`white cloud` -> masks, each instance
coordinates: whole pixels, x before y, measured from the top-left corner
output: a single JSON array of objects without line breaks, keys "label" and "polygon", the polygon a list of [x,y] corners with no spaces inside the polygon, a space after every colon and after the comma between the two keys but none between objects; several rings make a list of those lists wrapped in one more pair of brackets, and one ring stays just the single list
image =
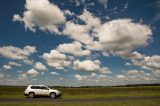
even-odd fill
[{"label": "white cloud", "polygon": [[77,60],[75,61],[74,61],[73,65],[74,69],[78,70],[89,71],[97,71],[101,69],[99,65],[101,64],[95,61],[90,60],[86,60],[82,61]]},{"label": "white cloud", "polygon": [[13,66],[22,66],[22,64],[11,61],[8,63],[8,65]]},{"label": "white cloud", "polygon": [[159,70],[160,68],[160,56],[158,55],[154,55],[152,56],[148,56],[141,60],[134,60],[136,59],[132,60],[132,63],[133,65],[142,67],[143,69],[150,70]]},{"label": "white cloud", "polygon": [[40,62],[36,62],[34,66],[34,68],[38,70],[42,70],[47,71],[48,70],[45,65]]},{"label": "white cloud", "polygon": [[89,34],[89,28],[87,27],[89,26],[76,24],[72,22],[67,22],[66,25],[65,30],[64,28],[63,34],[67,35],[71,38],[82,43],[83,43],[87,44],[92,43],[93,39]]},{"label": "white cloud", "polygon": [[51,75],[59,75],[59,73],[55,72],[50,72]]},{"label": "white cloud", "polygon": [[22,49],[17,47],[11,46],[2,46],[4,47],[0,47],[0,55],[7,58],[17,60],[21,60],[26,63],[30,63],[32,62],[28,59],[30,55],[34,53],[35,51],[36,53],[36,47],[30,46],[26,46]]},{"label": "white cloud", "polygon": [[116,75],[116,77],[120,79],[124,79],[126,77],[123,75]]},{"label": "white cloud", "polygon": [[5,75],[0,73],[0,79],[4,77],[4,76]]},{"label": "white cloud", "polygon": [[22,21],[21,17],[17,14],[16,13],[13,17],[13,21],[20,21],[21,22]]},{"label": "white cloud", "polygon": [[87,76],[82,76],[78,74],[76,74],[75,77],[78,81],[82,81],[87,79]]},{"label": "white cloud", "polygon": [[46,60],[48,65],[57,69],[64,69],[64,67],[67,67],[71,65],[71,62],[69,61],[67,61],[67,59],[66,55],[63,54],[58,51],[54,50],[50,50],[52,51],[49,53],[44,53],[42,57],[44,57],[42,58]]},{"label": "white cloud", "polygon": [[156,70],[154,72],[153,70],[153,74],[156,76],[154,77],[160,78],[160,70]]},{"label": "white cloud", "polygon": [[112,73],[108,67],[104,67],[100,69],[100,72],[104,74],[111,73]]},{"label": "white cloud", "polygon": [[77,74],[74,76],[76,80],[80,81],[89,82],[95,82],[104,81],[106,79],[106,75],[101,75],[103,74],[97,75],[96,73],[92,73],[89,75],[81,75]]},{"label": "white cloud", "polygon": [[99,38],[99,40],[102,45],[104,50],[108,50],[118,52],[129,52],[137,48],[146,46],[147,44],[148,46],[148,40],[151,38],[152,32],[149,26],[140,24],[141,23],[132,23],[134,22],[130,19],[117,19],[105,23],[98,29],[97,30],[97,35]]},{"label": "white cloud", "polygon": [[3,69],[8,70],[12,69],[13,68],[9,65],[3,65]]},{"label": "white cloud", "polygon": [[138,74],[140,72],[137,70],[131,70],[127,71],[127,74]]},{"label": "white cloud", "polygon": [[39,74],[36,70],[32,68],[33,69],[28,70],[27,73],[29,75],[33,77],[37,76]]},{"label": "white cloud", "polygon": [[83,13],[80,15],[76,17],[78,17],[86,23],[85,25],[76,24],[72,22],[69,22],[69,20],[66,24],[66,26],[63,32],[63,34],[67,35],[71,38],[75,40],[85,44],[89,44],[93,43],[93,37],[91,37],[95,35],[92,31],[96,28],[97,28],[101,25],[101,21],[96,17],[91,14],[90,12],[85,9],[84,9]]},{"label": "white cloud", "polygon": [[28,77],[27,76],[26,74],[19,74],[19,75],[18,79],[20,80],[24,80]]},{"label": "white cloud", "polygon": [[83,13],[79,16],[78,17],[86,23],[88,27],[92,28],[92,27],[96,28],[100,26],[101,25],[101,21],[99,20],[100,19],[92,15],[92,13],[91,13],[85,9],[84,9]]},{"label": "white cloud", "polygon": [[58,52],[73,54],[75,56],[87,56],[91,54],[92,53],[88,50],[83,50],[82,48],[82,44],[80,42],[76,42],[75,40],[75,42],[67,44],[60,44],[57,48],[56,50],[60,51]]},{"label": "white cloud", "polygon": [[57,27],[57,25],[65,22],[65,20],[66,20],[64,15],[62,11],[54,4],[49,2],[49,0],[26,0],[26,2],[25,7],[26,11],[24,11],[23,16],[21,19],[20,16],[16,14],[14,15],[13,20],[14,21],[20,21],[24,22],[25,26],[25,28],[30,30],[34,32],[36,31],[36,27],[37,27],[41,30],[44,31],[48,30],[47,31],[59,33],[59,31]]}]

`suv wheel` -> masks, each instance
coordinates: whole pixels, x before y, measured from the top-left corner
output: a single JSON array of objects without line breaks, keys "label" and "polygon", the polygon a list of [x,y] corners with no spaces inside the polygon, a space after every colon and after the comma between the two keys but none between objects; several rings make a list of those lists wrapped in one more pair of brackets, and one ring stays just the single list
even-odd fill
[{"label": "suv wheel", "polygon": [[29,98],[32,98],[36,95],[32,92],[30,92],[28,95]]},{"label": "suv wheel", "polygon": [[57,96],[56,95],[55,93],[50,93],[50,98],[53,99]]}]

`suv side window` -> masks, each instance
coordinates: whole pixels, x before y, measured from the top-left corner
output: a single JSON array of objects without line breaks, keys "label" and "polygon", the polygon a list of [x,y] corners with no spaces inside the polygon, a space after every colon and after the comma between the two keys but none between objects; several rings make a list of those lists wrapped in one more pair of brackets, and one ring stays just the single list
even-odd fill
[{"label": "suv side window", "polygon": [[41,86],[41,89],[46,90],[48,90],[48,88],[44,86]]},{"label": "suv side window", "polygon": [[40,86],[31,86],[31,89],[41,89]]}]

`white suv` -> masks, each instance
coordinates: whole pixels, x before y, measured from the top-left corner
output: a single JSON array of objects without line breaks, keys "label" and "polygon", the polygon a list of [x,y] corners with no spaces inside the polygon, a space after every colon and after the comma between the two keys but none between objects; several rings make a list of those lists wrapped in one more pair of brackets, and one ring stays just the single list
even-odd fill
[{"label": "white suv", "polygon": [[30,97],[28,98],[32,98],[36,96],[50,96],[50,98],[53,98],[60,97],[62,94],[59,90],[51,89],[49,87],[42,85],[29,85],[25,91],[24,90],[24,95]]}]

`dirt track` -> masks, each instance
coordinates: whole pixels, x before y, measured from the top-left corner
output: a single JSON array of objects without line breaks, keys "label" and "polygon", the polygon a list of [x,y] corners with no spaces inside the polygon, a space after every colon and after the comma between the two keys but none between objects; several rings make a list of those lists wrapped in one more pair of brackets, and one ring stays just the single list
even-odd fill
[{"label": "dirt track", "polygon": [[116,102],[121,101],[136,100],[144,100],[155,99],[160,100],[160,96],[155,96],[153,97],[137,97],[121,98],[114,98],[98,99],[58,99],[42,98],[35,98],[31,99],[27,98],[23,99],[0,99],[0,103],[26,103],[31,102],[29,103],[44,102],[50,102],[59,103],[63,103],[70,102],[68,103],[72,102],[70,103],[77,102],[86,102],[84,103],[89,102],[114,102],[118,101]]}]

